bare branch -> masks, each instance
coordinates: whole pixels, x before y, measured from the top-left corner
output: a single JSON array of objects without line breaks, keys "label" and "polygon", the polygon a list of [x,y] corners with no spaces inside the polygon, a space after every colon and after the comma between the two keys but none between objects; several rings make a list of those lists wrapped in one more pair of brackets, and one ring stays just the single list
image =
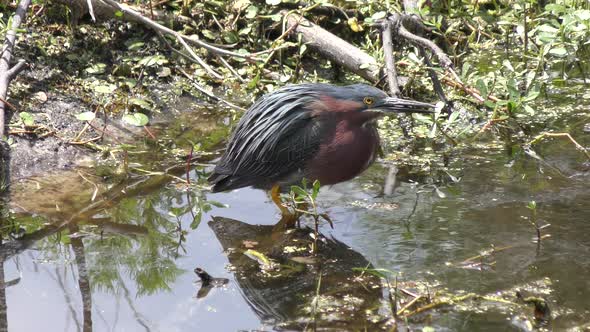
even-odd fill
[{"label": "bare branch", "polygon": [[392,27],[393,23],[388,20],[383,23],[382,39],[384,56],[386,68],[387,80],[389,86],[390,94],[395,97],[400,97],[401,92],[397,80],[397,74],[395,66],[395,58],[393,52],[392,33]]},{"label": "bare branch", "polygon": [[14,79],[26,66],[26,61],[22,59],[20,59],[14,66],[7,71],[7,73],[6,73],[10,80]]},{"label": "bare branch", "polygon": [[93,0],[96,1],[102,1],[109,5],[112,9],[120,11],[134,20],[152,29],[174,37],[176,39],[181,39],[186,42],[204,48],[213,53],[218,55],[235,57],[258,61],[262,60],[248,53],[243,54],[226,50],[212,45],[197,38],[192,38],[177,32],[158,23],[142,15],[138,12],[125,5],[120,4],[113,0]]},{"label": "bare branch", "polygon": [[10,64],[15,43],[17,31],[25,18],[27,9],[32,1],[30,0],[21,0],[12,19],[12,24],[10,30],[7,31],[5,41],[2,50],[0,60],[0,99],[1,97],[0,104],[0,139],[4,136],[5,130],[5,108],[6,104],[2,101],[6,99],[9,84],[11,79],[25,66],[20,62],[11,69]]}]

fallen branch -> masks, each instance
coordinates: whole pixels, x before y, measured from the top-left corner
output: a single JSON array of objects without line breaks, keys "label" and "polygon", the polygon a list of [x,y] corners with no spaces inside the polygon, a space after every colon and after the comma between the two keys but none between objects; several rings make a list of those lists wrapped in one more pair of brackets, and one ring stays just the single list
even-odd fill
[{"label": "fallen branch", "polygon": [[16,39],[17,31],[24,20],[26,15],[26,12],[32,0],[21,0],[12,19],[12,24],[10,29],[6,32],[6,36],[4,44],[2,48],[0,59],[0,139],[4,138],[6,122],[5,124],[6,112],[5,108],[7,104],[5,102],[10,81],[26,66],[24,60],[20,60],[17,64],[11,67],[10,63],[12,59],[14,46]]},{"label": "fallen branch", "polygon": [[[285,17],[288,29],[292,29],[294,33],[301,36],[303,42],[309,47],[332,62],[345,68],[365,79],[375,84],[381,81],[381,66],[373,57],[335,35],[295,13],[287,13]],[[404,86],[407,82],[407,80],[398,78],[398,86]]]}]

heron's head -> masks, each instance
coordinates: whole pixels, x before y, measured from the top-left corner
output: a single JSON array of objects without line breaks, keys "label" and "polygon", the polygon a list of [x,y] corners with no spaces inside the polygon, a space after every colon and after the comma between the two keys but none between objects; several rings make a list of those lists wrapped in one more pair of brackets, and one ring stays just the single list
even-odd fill
[{"label": "heron's head", "polygon": [[372,119],[384,114],[393,113],[433,113],[434,105],[417,101],[390,97],[386,93],[379,89],[369,85],[363,84],[355,84],[346,86],[318,85],[317,97],[319,100],[312,105],[317,108],[317,112],[328,112],[345,113],[353,116],[357,115],[363,118]]}]

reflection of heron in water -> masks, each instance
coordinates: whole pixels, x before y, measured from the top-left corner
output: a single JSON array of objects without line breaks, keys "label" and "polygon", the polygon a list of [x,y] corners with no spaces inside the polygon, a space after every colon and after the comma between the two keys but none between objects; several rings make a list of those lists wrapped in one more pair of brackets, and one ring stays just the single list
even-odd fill
[{"label": "reflection of heron in water", "polygon": [[[314,232],[310,228],[296,229],[290,232],[272,232],[273,226],[252,225],[228,218],[214,217],[209,225],[215,233],[223,248],[228,252],[228,259],[235,269],[234,276],[243,296],[262,321],[273,325],[278,329],[301,329],[310,323],[334,329],[353,330],[378,327],[367,321],[366,311],[379,309],[382,292],[380,281],[377,277],[366,274],[360,279],[353,268],[363,268],[372,266],[363,256],[338,240],[324,238],[318,242],[320,247],[317,256],[311,256],[309,245],[314,241],[309,234]],[[277,268],[269,271],[263,271],[259,263],[244,254],[245,250],[255,242],[253,249],[274,261]],[[313,302],[318,304],[315,316]],[[321,282],[318,289],[318,282],[321,274]],[[314,301],[317,293],[320,297]]]}]

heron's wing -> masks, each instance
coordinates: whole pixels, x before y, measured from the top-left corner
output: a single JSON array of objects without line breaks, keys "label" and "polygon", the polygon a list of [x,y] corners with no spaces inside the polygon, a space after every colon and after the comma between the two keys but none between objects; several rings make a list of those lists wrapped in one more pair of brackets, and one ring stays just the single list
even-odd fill
[{"label": "heron's wing", "polygon": [[321,122],[314,118],[307,106],[313,99],[310,95],[294,94],[288,91],[281,91],[282,95],[278,93],[272,94],[256,103],[244,116],[236,128],[225,153],[216,167],[208,181],[214,184],[213,191],[223,191],[253,185],[263,187],[270,186],[281,179],[298,171],[305,171],[305,166],[318,150],[321,142]]}]

